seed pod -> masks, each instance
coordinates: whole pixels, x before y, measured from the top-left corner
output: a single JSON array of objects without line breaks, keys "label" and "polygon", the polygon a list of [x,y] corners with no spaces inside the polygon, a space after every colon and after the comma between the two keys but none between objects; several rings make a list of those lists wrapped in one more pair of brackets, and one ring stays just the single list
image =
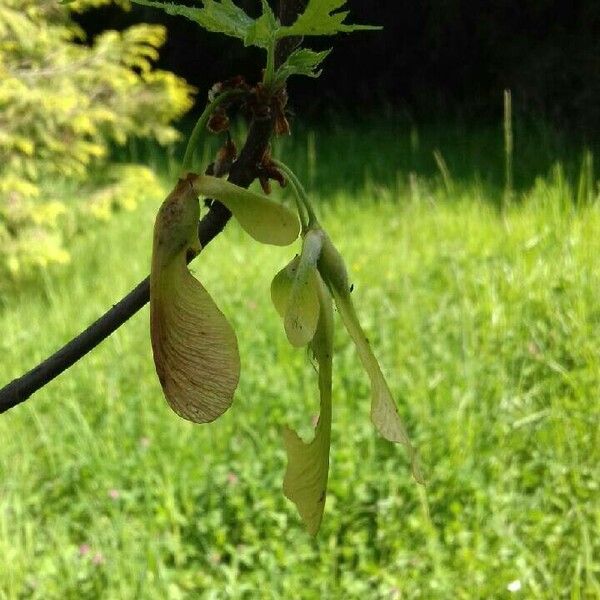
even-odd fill
[{"label": "seed pod", "polygon": [[317,273],[317,285],[319,304],[319,321],[311,347],[318,364],[318,369],[320,400],[320,413],[313,440],[307,444],[292,430],[286,427],[283,432],[284,442],[288,460],[283,486],[284,494],[296,504],[299,513],[309,533],[313,536],[317,534],[322,520],[326,497],[329,467],[329,456],[331,437],[332,401],[333,311],[331,297],[324,283]]},{"label": "seed pod", "polygon": [[197,225],[199,213],[197,194],[192,185],[193,175],[180,181],[161,207],[155,221],[150,288],[151,341],[156,370],[167,401],[173,410],[183,418],[199,423],[212,421],[225,412],[231,405],[240,374],[240,360],[235,333],[206,290],[189,272],[186,262],[188,252],[198,253],[200,249],[197,239]]},{"label": "seed pod", "polygon": [[189,179],[196,194],[218,199],[228,208],[245,231],[255,239],[261,243],[284,246],[291,244],[298,236],[300,232],[300,225],[297,217],[286,208],[264,196],[250,191],[235,185],[225,180],[206,175],[202,176],[190,174]]},{"label": "seed pod", "polygon": [[318,230],[311,230],[305,235],[301,255],[295,258],[274,278],[271,288],[272,299],[278,311],[284,319],[284,324],[287,337],[291,344],[298,347],[307,345],[314,337],[319,317],[318,275],[316,267],[323,241],[322,231]]},{"label": "seed pod", "polygon": [[351,298],[347,272],[343,259],[329,238],[325,237],[323,243],[323,247],[318,264],[319,270],[331,292],[345,327],[354,343],[361,362],[370,379],[372,396],[371,407],[371,419],[376,428],[385,439],[394,442],[401,443],[408,449],[414,478],[419,482],[423,482],[417,454],[410,441],[406,428],[400,417],[393,397],[375,356],[360,324]]}]

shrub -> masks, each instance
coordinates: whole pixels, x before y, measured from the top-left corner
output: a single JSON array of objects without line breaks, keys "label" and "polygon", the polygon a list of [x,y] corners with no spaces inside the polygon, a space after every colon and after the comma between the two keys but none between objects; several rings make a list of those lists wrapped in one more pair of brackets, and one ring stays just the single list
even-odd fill
[{"label": "shrub", "polygon": [[0,0],[0,275],[20,278],[38,267],[69,260],[65,230],[60,223],[66,221],[77,223],[85,214],[108,216],[114,207],[132,208],[136,198],[124,192],[128,179],[135,189],[144,184],[149,191],[160,187],[149,171],[128,167],[123,182],[95,192],[77,205],[70,205],[60,198],[48,196],[45,181],[83,183],[91,173],[109,167],[110,144],[124,144],[132,135],[153,138],[161,144],[172,143],[179,135],[170,123],[188,110],[192,103],[192,88],[172,73],[152,69],[165,38],[163,26],[136,25],[122,32],[106,31],[87,44],[83,32],[71,19],[72,12],[111,2],[107,0],[80,0],[64,7],[55,0]]}]

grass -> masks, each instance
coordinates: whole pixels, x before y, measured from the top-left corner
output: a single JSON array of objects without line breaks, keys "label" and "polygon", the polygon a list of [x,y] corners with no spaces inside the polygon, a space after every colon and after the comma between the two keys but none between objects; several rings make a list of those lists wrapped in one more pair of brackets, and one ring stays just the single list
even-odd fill
[{"label": "grass", "polygon": [[[502,192],[482,178],[458,179],[460,157],[441,149],[448,173],[424,178],[417,169],[411,177],[388,156],[362,156],[370,166],[362,181],[349,180],[360,157],[339,154],[357,134],[346,131],[336,149],[331,144],[284,148],[319,192],[321,218],[349,263],[358,311],[427,469],[426,489],[411,481],[405,451],[378,438],[368,419],[368,384],[346,333],[338,326],[334,367],[334,416],[330,486],[323,526],[316,541],[305,535],[294,508],[280,492],[286,462],[279,429],[289,423],[308,437],[317,404],[314,374],[302,351],[289,347],[268,295],[270,279],[295,250],[264,247],[252,242],[232,223],[192,267],[236,327],[242,358],[242,376],[234,407],[212,426],[194,426],[176,417],[163,400],[151,360],[147,308],[73,368],[26,403],[0,417],[0,598],[171,598],[548,598],[600,598],[600,310],[599,306],[600,206],[592,202],[574,206],[578,185],[560,167],[527,186],[516,176],[519,198],[501,216],[495,205]],[[152,221],[157,207],[147,204],[75,240],[74,263],[5,298],[0,309],[0,382],[8,381],[46,356],[101,313],[148,272]],[[397,167],[391,180],[372,176],[388,164]]]}]

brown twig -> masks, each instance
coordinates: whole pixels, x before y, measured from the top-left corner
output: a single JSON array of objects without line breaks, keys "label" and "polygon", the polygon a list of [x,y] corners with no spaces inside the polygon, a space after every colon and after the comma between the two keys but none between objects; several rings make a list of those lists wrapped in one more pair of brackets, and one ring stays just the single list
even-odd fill
[{"label": "brown twig", "polygon": [[[146,278],[109,310],[96,321],[55,353],[28,372],[11,382],[0,390],[0,414],[27,400],[33,394],[70,367],[114,332],[149,301],[149,279]],[[246,140],[239,157],[232,165],[228,180],[238,185],[248,187],[255,178],[258,165],[268,146],[273,128],[273,119],[271,114],[252,120]],[[200,243],[204,247],[222,231],[232,215],[221,203],[214,201],[209,211],[199,222],[198,232]],[[290,24],[305,5],[305,0],[279,0],[279,14],[282,24]],[[300,41],[279,46],[276,51],[276,61],[279,65]]]}]

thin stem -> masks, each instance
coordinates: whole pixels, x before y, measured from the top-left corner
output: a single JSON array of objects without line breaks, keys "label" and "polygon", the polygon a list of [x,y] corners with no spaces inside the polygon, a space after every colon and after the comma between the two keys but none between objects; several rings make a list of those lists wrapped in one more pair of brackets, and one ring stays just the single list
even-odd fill
[{"label": "thin stem", "polygon": [[[307,4],[307,0],[284,0],[279,2],[278,17],[281,24],[285,26],[290,25],[294,22],[299,14],[303,12]],[[303,39],[302,37],[287,37],[278,40],[275,51],[275,67],[279,67],[285,62],[287,58],[301,43]]]},{"label": "thin stem", "polygon": [[284,163],[275,159],[273,162],[287,177],[292,184],[297,196],[302,202],[308,214],[308,227],[310,227],[318,225],[318,220],[303,186],[293,171]]},{"label": "thin stem", "polygon": [[267,87],[271,86],[274,80],[275,74],[275,40],[273,39],[269,44],[267,48],[267,59],[265,71],[263,79],[263,83]]},{"label": "thin stem", "polygon": [[245,93],[241,90],[229,90],[220,94],[207,105],[196,123],[188,140],[182,164],[182,171],[186,172],[192,169],[192,164],[194,152],[211,116],[217,107],[225,101],[233,97]]},{"label": "thin stem", "polygon": [[305,208],[300,199],[299,191],[293,181],[289,180],[292,188],[293,193],[293,197],[296,205],[298,215],[301,223],[302,235],[303,235],[308,231],[309,220],[305,212]]},{"label": "thin stem", "polygon": [[303,207],[300,201],[298,196],[298,192],[293,183],[292,182],[292,186],[294,193],[293,195],[301,225],[302,234],[305,234],[308,229],[309,223]]}]

